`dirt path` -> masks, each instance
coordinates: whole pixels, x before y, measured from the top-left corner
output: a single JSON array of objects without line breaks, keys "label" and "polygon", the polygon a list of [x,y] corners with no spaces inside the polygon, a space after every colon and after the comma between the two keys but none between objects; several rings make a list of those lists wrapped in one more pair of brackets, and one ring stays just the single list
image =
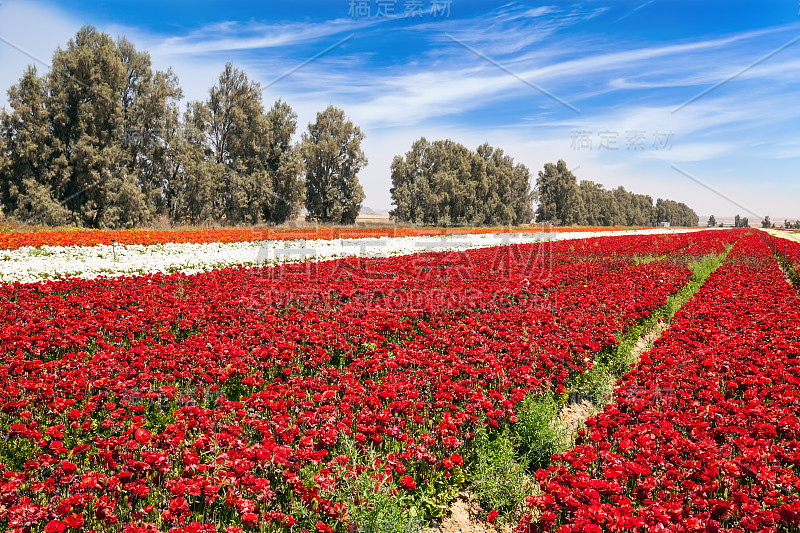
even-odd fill
[{"label": "dirt path", "polygon": [[511,525],[500,526],[490,524],[479,515],[483,512],[479,505],[469,493],[463,492],[459,496],[452,504],[450,508],[450,514],[436,527],[425,530],[424,533],[510,533],[514,530]]},{"label": "dirt path", "polygon": [[639,338],[632,351],[632,354],[637,361],[640,357],[640,356],[651,348],[656,340],[660,337],[669,326],[669,322],[660,319],[646,334]]}]

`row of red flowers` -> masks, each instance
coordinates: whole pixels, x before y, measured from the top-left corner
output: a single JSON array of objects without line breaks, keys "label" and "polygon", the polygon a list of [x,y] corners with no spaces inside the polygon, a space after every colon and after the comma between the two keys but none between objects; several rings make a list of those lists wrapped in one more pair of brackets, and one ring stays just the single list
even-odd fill
[{"label": "row of red flowers", "polygon": [[699,293],[677,314],[672,325],[632,372],[624,376],[615,392],[615,402],[587,421],[587,428],[573,449],[553,457],[552,466],[535,474],[543,494],[527,498],[534,513],[525,516],[516,531],[600,532],[625,530],[695,532],[791,531],[800,526],[800,479],[796,470],[800,462],[800,296],[784,279],[769,248],[754,234],[737,243],[721,268],[708,278]]},{"label": "row of red flowers", "polygon": [[[515,422],[514,407],[530,391],[562,389],[569,378],[591,366],[590,355],[615,343],[615,335],[649,314],[689,280],[684,256],[719,252],[737,233],[712,231],[694,234],[619,237],[382,259],[351,259],[260,269],[231,268],[192,276],[178,274],[91,280],[74,280],[0,286],[0,472],[0,523],[12,531],[78,529],[209,531],[233,523],[246,528],[345,529],[349,523],[348,508],[335,489],[344,477],[368,472],[408,493],[447,480],[462,467],[474,429],[481,423],[495,429]],[[379,455],[374,464],[356,464],[346,453],[346,441]],[[639,263],[633,255],[667,256],[665,260]]]},{"label": "row of red flowers", "polygon": [[617,231],[624,228],[616,227],[555,228],[547,226],[534,226],[526,228],[511,228],[507,227],[491,228],[423,228],[409,227],[341,228],[320,226],[300,229],[282,228],[238,228],[191,230],[87,230],[83,229],[30,232],[0,232],[0,249],[12,250],[25,246],[86,246],[120,244],[127,245],[147,245],[173,243],[249,242],[267,240],[283,240],[319,239],[323,240],[365,238],[430,236],[496,233],[523,233],[538,232],[557,233],[591,231]]},{"label": "row of red flowers", "polygon": [[761,237],[774,251],[777,256],[790,272],[796,277],[800,274],[800,242],[790,239],[772,236],[765,233]]}]

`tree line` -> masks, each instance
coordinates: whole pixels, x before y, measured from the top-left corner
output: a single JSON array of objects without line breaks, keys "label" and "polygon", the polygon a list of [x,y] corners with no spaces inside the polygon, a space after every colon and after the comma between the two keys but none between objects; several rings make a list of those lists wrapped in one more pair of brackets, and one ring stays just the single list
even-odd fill
[{"label": "tree line", "polygon": [[[734,228],[750,228],[748,217],[744,217],[744,218],[737,214],[734,221]],[[718,225],[714,215],[712,214],[709,218],[707,224],[708,227],[724,227],[724,223],[720,222]],[[771,222],[769,216],[766,216],[762,223],[762,227],[767,228],[775,227]]]},{"label": "tree line", "polygon": [[365,135],[333,105],[319,113],[298,144],[291,142],[297,128],[297,115],[288,104],[279,100],[268,110],[263,106],[261,86],[228,63],[205,101],[189,102],[183,114],[178,106],[183,94],[173,71],[153,71],[150,56],[123,38],[116,41],[91,27],[83,27],[64,49],[55,50],[50,71],[42,76],[31,66],[8,92],[11,111],[0,112],[0,200],[4,214],[29,223],[94,227],[131,227],[145,225],[162,216],[175,223],[221,222],[227,224],[281,223],[297,215],[304,204],[311,219],[336,223],[353,223],[365,196],[356,175],[368,162],[360,146]]},{"label": "tree line", "polygon": [[[738,213],[735,217],[733,227],[738,228],[749,228],[750,226],[749,221],[747,217],[741,217]],[[795,221],[794,224],[790,219],[785,219],[783,227],[787,229],[800,229],[800,220]],[[770,216],[767,214],[761,222],[761,227],[767,229],[776,227],[775,223],[771,221]],[[707,225],[709,227],[723,227],[724,225],[721,221],[718,225],[714,215],[711,215],[708,220]]]},{"label": "tree line", "polygon": [[658,198],[654,204],[651,196],[626,191],[622,186],[612,190],[606,190],[602,185],[586,180],[581,180],[579,184],[576,177],[570,170],[562,159],[555,163],[548,163],[538,174],[533,198],[539,203],[536,212],[536,220],[540,222],[549,222],[556,225],[615,226],[654,226],[667,223],[673,226],[698,226],[699,216],[684,203],[671,200]]},{"label": "tree line", "polygon": [[[350,224],[356,220],[365,195],[357,175],[368,163],[361,146],[365,134],[333,105],[321,111],[296,143],[297,113],[282,99],[266,109],[259,84],[228,63],[203,101],[189,101],[182,110],[183,91],[173,70],[154,71],[148,52],[140,51],[126,38],[115,40],[87,25],[53,55],[50,71],[41,76],[32,65],[8,92],[10,109],[0,111],[0,201],[4,215],[29,223],[100,228],[127,228],[147,225],[165,219],[178,224],[280,224],[298,215],[304,206],[309,219],[327,223]],[[473,151],[451,139],[432,141],[420,137],[403,156],[397,155],[391,163],[392,217],[399,222],[429,225],[517,225],[536,221],[562,225],[612,226],[697,225],[698,216],[684,204],[628,192],[622,187],[609,191],[590,181],[578,181],[563,161],[545,165],[532,188],[530,170],[500,149],[485,143]]]}]

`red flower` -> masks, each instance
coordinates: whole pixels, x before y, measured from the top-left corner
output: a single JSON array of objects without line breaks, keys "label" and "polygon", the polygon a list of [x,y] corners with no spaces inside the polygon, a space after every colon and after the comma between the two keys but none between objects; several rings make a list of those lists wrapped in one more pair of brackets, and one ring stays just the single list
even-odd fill
[{"label": "red flower", "polygon": [[490,524],[494,524],[496,519],[499,514],[497,510],[493,510],[489,512],[487,516],[487,520]]},{"label": "red flower", "polygon": [[66,460],[62,462],[62,468],[67,475],[71,475],[75,472],[77,468],[76,464]]},{"label": "red flower", "polygon": [[258,515],[251,512],[242,514],[242,522],[245,527],[252,528],[256,527],[258,524]]},{"label": "red flower", "polygon": [[149,431],[145,428],[138,428],[135,432],[135,440],[140,444],[146,444],[151,440],[151,435]]},{"label": "red flower", "polygon": [[48,522],[44,529],[45,533],[62,533],[65,529],[65,525],[62,521],[58,520],[52,520]]},{"label": "red flower", "polygon": [[80,514],[76,513],[72,513],[64,518],[63,522],[66,527],[75,528],[81,528],[84,523],[84,517]]},{"label": "red flower", "polygon": [[[340,260],[261,269],[230,268],[191,276],[180,274],[0,285],[0,411],[6,414],[0,436],[33,453],[20,469],[0,464],[0,494],[7,513],[0,516],[0,531],[61,516],[91,516],[97,525],[132,533],[149,533],[158,529],[141,519],[162,512],[162,529],[201,531],[188,510],[204,507],[208,517],[235,514],[246,528],[293,526],[296,508],[338,525],[347,521],[347,508],[326,499],[330,488],[341,486],[342,476],[365,475],[408,492],[416,490],[414,472],[464,464],[457,447],[468,446],[481,419],[501,431],[514,422],[519,404],[529,395],[559,391],[592,366],[593,350],[615,347],[616,335],[640,323],[692,278],[686,262],[722,250],[740,233],[711,231],[669,236],[629,236],[378,259]],[[773,527],[760,521],[798,522],[800,496],[791,491],[800,481],[789,465],[800,464],[796,399],[800,373],[796,347],[797,295],[776,270],[764,266],[766,250],[745,243],[728,256],[740,264],[715,275],[675,318],[671,331],[622,382],[615,403],[587,422],[588,430],[575,449],[556,455],[552,468],[536,473],[543,497],[530,500],[546,531],[588,531],[600,521],[608,531],[648,526],[670,530],[695,514],[706,524],[719,519],[755,530]],[[119,241],[254,239],[252,230],[212,232],[124,232]],[[378,461],[354,464],[341,452],[343,439],[375,446]],[[105,232],[66,232],[76,242],[105,240]],[[144,426],[153,414],[165,412],[157,439]],[[292,492],[292,505],[273,491],[277,483]],[[46,506],[46,498],[62,489],[66,496]],[[684,495],[685,505],[659,495]],[[709,300],[708,288],[715,286],[719,298]],[[745,308],[757,325],[739,315]],[[646,255],[664,259],[638,263]],[[781,312],[765,312],[769,301]],[[333,529],[320,521],[320,533]]]},{"label": "red flower", "polygon": [[401,487],[408,491],[414,491],[417,487],[416,483],[410,475],[405,475],[398,481]]},{"label": "red flower", "polygon": [[333,529],[322,521],[317,521],[316,524],[316,530],[320,533],[333,533]]},{"label": "red flower", "polygon": [[180,496],[170,500],[169,507],[169,511],[174,515],[179,515],[184,512],[188,511],[188,503],[185,497]]}]

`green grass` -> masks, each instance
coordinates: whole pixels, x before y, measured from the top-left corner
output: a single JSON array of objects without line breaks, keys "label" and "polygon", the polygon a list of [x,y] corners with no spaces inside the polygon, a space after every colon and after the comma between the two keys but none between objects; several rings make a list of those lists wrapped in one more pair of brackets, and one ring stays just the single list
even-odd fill
[{"label": "green grass", "polygon": [[785,248],[781,248],[781,246],[774,247],[767,241],[768,246],[772,249],[779,266],[786,276],[791,284],[796,288],[800,288],[800,269],[790,261],[784,257]]},{"label": "green grass", "polygon": [[490,433],[481,424],[476,430],[472,445],[476,455],[470,465],[470,490],[486,514],[495,509],[498,513],[498,522],[511,524],[519,521],[525,509],[524,499],[531,491],[528,464],[517,455],[515,437],[511,430],[500,433]]},{"label": "green grass", "polygon": [[511,436],[521,462],[531,471],[547,466],[550,462],[551,456],[566,449],[570,439],[565,429],[561,428],[558,422],[561,407],[552,394],[544,394],[538,395],[530,394],[514,409],[518,420],[511,428]]}]

